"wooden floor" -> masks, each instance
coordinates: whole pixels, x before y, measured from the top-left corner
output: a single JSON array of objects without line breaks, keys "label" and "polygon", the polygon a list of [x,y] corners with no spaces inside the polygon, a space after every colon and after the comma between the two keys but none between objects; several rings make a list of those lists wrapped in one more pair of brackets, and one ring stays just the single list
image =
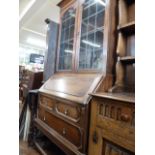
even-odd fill
[{"label": "wooden floor", "polygon": [[[20,140],[19,147],[19,155],[41,155],[41,153],[34,147],[27,146],[29,145],[25,142],[21,141]],[[58,147],[53,144],[53,147],[52,145],[51,150],[46,152],[47,155],[67,155],[65,153],[61,151]]]},{"label": "wooden floor", "polygon": [[20,141],[19,146],[19,155],[40,155],[40,153],[34,148],[28,146],[26,142]]},{"label": "wooden floor", "polygon": [[[39,153],[39,151],[34,147],[32,147],[28,146],[27,142],[25,142],[21,140],[20,139],[19,146],[19,155],[41,155],[41,153]],[[47,150],[47,155],[66,155],[65,153],[60,150],[57,146],[52,143],[51,143],[49,152],[47,149],[46,152]],[[21,103],[21,100],[19,103],[19,117],[20,115],[20,114],[22,110],[24,104]]]}]

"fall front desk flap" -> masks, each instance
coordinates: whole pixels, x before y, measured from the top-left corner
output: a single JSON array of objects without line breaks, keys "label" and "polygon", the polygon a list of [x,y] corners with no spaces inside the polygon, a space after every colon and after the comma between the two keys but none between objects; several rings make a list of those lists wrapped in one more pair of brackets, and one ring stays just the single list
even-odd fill
[{"label": "fall front desk flap", "polygon": [[50,79],[45,82],[43,86],[39,89],[39,92],[56,97],[71,101],[77,102],[82,104],[86,104],[88,101],[90,97],[88,94],[93,92],[98,85],[101,80],[103,76],[104,75],[98,74],[80,74],[76,73],[78,74],[57,74],[53,75]]}]

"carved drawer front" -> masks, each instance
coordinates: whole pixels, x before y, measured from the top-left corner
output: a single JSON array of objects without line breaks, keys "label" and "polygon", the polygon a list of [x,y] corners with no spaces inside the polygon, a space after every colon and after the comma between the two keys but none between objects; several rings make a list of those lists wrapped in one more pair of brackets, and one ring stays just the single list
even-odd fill
[{"label": "carved drawer front", "polygon": [[57,101],[56,108],[57,113],[64,116],[65,117],[75,122],[78,122],[80,119],[80,107],[79,107],[75,105],[74,104],[73,102],[73,106],[59,102],[60,101]]},{"label": "carved drawer front", "polygon": [[127,138],[130,140],[134,140],[134,129],[135,117],[134,104],[129,103],[129,104],[121,102],[115,101],[104,100],[100,100],[97,105],[98,112],[97,122],[97,126],[99,126],[103,128],[109,130],[107,131],[111,131],[116,134],[122,137]]},{"label": "carved drawer front", "polygon": [[62,136],[65,138],[77,147],[80,147],[81,145],[82,139],[82,135],[80,129],[76,128],[78,127],[73,126],[68,123],[67,123],[60,119],[48,112],[46,112],[45,115],[46,118],[45,123],[56,131]]},{"label": "carved drawer front", "polygon": [[40,105],[39,104],[38,111],[38,118],[43,121],[45,120],[45,112],[44,108]]},{"label": "carved drawer front", "polygon": [[44,107],[45,105],[47,109],[48,107],[49,110],[53,110],[55,105],[55,103],[56,101],[52,99],[41,95],[40,98],[40,105],[41,103]]}]

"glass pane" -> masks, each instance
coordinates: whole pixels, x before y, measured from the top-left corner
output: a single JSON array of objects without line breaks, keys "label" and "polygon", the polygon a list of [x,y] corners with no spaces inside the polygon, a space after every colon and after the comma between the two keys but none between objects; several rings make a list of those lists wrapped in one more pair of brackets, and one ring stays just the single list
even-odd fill
[{"label": "glass pane", "polygon": [[104,25],[104,18],[103,18],[105,13],[103,12],[105,11],[102,11],[98,13],[97,16],[97,22],[96,20],[97,25],[96,25],[98,28],[104,26],[103,23]]},{"label": "glass pane", "polygon": [[104,17],[105,11],[104,13],[105,7],[105,1],[103,0],[85,0],[85,2],[83,5],[82,21],[81,30],[80,46],[79,59],[79,69],[100,69],[102,68],[103,52],[103,39],[104,33],[103,35],[104,27]]},{"label": "glass pane", "polygon": [[96,16],[93,16],[89,18],[88,29],[88,31],[91,31],[96,29],[96,25],[94,25],[95,17]]},{"label": "glass pane", "polygon": [[72,61],[73,45],[74,32],[75,22],[75,9],[72,8],[70,9],[66,12],[62,18],[61,36],[60,42],[60,46],[59,61],[58,69],[61,70],[71,70],[72,66]]}]

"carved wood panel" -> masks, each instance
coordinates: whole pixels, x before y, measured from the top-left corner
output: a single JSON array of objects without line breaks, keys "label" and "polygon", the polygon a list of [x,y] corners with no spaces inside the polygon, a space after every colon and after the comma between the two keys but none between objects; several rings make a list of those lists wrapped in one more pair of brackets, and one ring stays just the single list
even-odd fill
[{"label": "carved wood panel", "polygon": [[66,119],[66,116],[69,120],[70,119],[75,122],[78,122],[80,119],[81,113],[80,115],[81,112],[80,107],[76,106],[72,106],[62,103],[58,101],[57,100],[56,108],[56,112],[61,115],[63,115]]},{"label": "carved wood panel", "polygon": [[109,142],[104,139],[103,140],[102,151],[102,155],[133,155],[135,154],[118,146]]},{"label": "carved wood panel", "polygon": [[105,118],[114,120],[118,122],[119,120],[119,122],[123,122],[129,125],[130,126],[134,126],[134,122],[135,118],[134,113],[134,108],[131,104],[131,106],[125,106],[125,103],[124,105],[120,104],[116,103],[118,104],[112,102],[110,103],[105,101],[105,102],[100,103],[98,106],[98,113],[100,116]]},{"label": "carved wood panel", "polygon": [[47,109],[53,110],[55,105],[56,101],[50,98],[46,97],[42,95],[40,95],[40,98],[39,103],[44,106],[46,106],[46,108],[49,108]]}]

